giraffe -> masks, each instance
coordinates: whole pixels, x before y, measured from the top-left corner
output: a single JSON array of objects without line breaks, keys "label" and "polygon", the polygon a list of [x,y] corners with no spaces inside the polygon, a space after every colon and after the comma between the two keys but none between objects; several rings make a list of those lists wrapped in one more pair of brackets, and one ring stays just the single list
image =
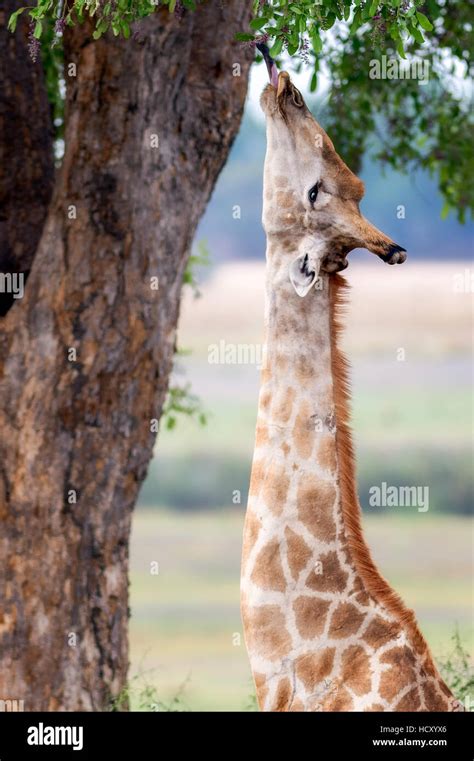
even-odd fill
[{"label": "giraffe", "polygon": [[255,442],[242,554],[241,604],[244,633],[260,708],[266,711],[438,711],[463,710],[439,674],[413,613],[376,569],[362,532],[349,420],[349,393],[347,363],[337,344],[348,285],[338,272],[347,266],[346,254],[356,247],[364,247],[389,264],[403,263],[407,252],[363,217],[358,209],[365,187],[340,158],[328,136],[313,117],[286,71],[278,74],[270,58],[271,78],[260,99],[267,123],[267,150],[264,172],[263,224],[267,238],[265,333],[266,358],[262,368]]}]

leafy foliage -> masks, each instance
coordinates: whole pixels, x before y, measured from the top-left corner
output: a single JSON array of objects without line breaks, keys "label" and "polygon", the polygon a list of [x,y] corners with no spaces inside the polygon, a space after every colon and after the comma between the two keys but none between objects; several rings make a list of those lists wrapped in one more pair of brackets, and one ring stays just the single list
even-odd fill
[{"label": "leafy foliage", "polygon": [[87,15],[95,21],[94,39],[98,39],[110,29],[115,36],[130,37],[132,24],[154,12],[159,5],[168,6],[169,12],[181,13],[184,8],[195,11],[196,3],[192,0],[74,0],[68,3],[63,0],[37,0],[36,6],[22,6],[11,15],[9,22],[10,31],[15,31],[18,16],[26,11],[35,24],[34,36],[38,39],[42,37],[45,21],[52,18],[63,21],[61,26],[72,26],[76,23],[82,23]]},{"label": "leafy foliage", "polygon": [[197,279],[196,270],[201,267],[208,267],[210,264],[210,254],[206,240],[199,240],[196,245],[197,251],[189,256],[183,276],[183,285],[189,285],[192,289],[194,297],[196,298],[200,297],[199,284]]},{"label": "leafy foliage", "polygon": [[474,693],[474,671],[471,657],[468,651],[463,646],[458,628],[457,627],[451,639],[453,644],[452,651],[448,656],[440,661],[440,670],[443,677],[457,699],[464,703],[467,710],[472,710],[472,702],[468,707],[468,702],[472,701],[472,697]]},{"label": "leafy foliage", "polygon": [[[191,384],[170,385],[163,410],[164,424],[168,430],[174,429],[178,421],[178,417],[183,415],[195,419],[202,426],[206,425],[208,417],[203,410],[200,398],[191,391]],[[189,256],[183,276],[183,285],[190,285],[195,299],[201,296],[196,271],[199,267],[210,266],[210,254],[205,239],[197,242],[197,251]],[[189,354],[188,350],[176,349],[174,354],[181,356]]]},{"label": "leafy foliage", "polygon": [[184,385],[180,385],[171,386],[168,390],[168,395],[164,405],[162,414],[165,426],[169,430],[175,428],[178,416],[183,415],[193,418],[196,418],[200,425],[206,425],[207,421],[207,415],[202,409],[200,398],[191,392],[191,384],[187,383]]},{"label": "leafy foliage", "polygon": [[116,697],[110,700],[108,710],[111,712],[120,712],[127,711],[131,706],[132,710],[143,712],[186,712],[189,710],[183,700],[183,695],[189,679],[186,679],[172,698],[166,701],[161,700],[157,689],[154,685],[149,683],[146,678],[146,674],[140,673],[130,679],[128,683]]},{"label": "leafy foliage", "polygon": [[[338,150],[352,168],[358,172],[364,154],[370,149],[379,161],[400,171],[411,172],[421,168],[436,176],[444,200],[443,217],[453,210],[462,223],[474,210],[474,155],[471,148],[473,131],[472,88],[466,81],[471,73],[472,49],[473,5],[458,0],[287,0],[254,0],[250,30],[243,30],[237,37],[246,45],[255,45],[256,40],[267,41],[275,58],[287,52],[295,69],[306,68],[310,74],[310,89],[316,91],[322,72],[330,84],[323,110],[324,123]],[[53,22],[56,43],[65,27],[80,23],[89,15],[95,22],[94,38],[99,38],[108,31],[126,38],[130,36],[133,23],[149,15],[161,6],[180,17],[185,11],[193,11],[201,0],[69,0],[37,0],[36,5],[20,7],[10,18],[9,27],[13,32],[20,13],[28,14],[32,22],[30,52],[37,57],[36,41],[42,39],[45,51],[51,43],[51,30]],[[57,50],[53,56],[47,51],[45,61],[50,97],[56,110],[60,110],[58,54]],[[395,77],[370,75],[372,65],[384,56],[401,67]],[[405,72],[417,62],[426,67],[424,80]],[[464,79],[467,83],[464,88],[458,84]]]},{"label": "leafy foliage", "polygon": [[258,712],[259,710],[256,694],[253,687],[251,694],[250,692],[243,710],[247,712]]},{"label": "leafy foliage", "polygon": [[352,0],[348,2],[343,0],[299,0],[293,3],[286,0],[272,0],[266,1],[255,0],[254,5],[255,18],[250,23],[251,28],[267,34],[274,41],[270,51],[273,57],[278,56],[285,47],[291,57],[305,47],[305,39],[309,35],[313,51],[317,56],[323,49],[323,35],[330,30],[339,22],[347,22],[348,31],[353,37],[365,23],[375,24],[376,30],[382,27],[394,42],[400,55],[404,56],[404,37],[410,37],[419,43],[424,41],[422,30],[430,31],[434,28],[426,15],[419,10],[421,3],[398,0],[388,0],[384,2],[379,0]]}]

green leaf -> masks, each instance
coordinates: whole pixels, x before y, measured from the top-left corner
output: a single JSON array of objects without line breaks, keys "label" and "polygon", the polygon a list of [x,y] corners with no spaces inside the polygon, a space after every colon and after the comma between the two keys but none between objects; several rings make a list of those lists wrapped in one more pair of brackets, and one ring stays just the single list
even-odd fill
[{"label": "green leaf", "polygon": [[349,31],[352,36],[362,24],[362,17],[360,9],[358,9],[355,14]]},{"label": "green leaf", "polygon": [[422,13],[417,11],[416,13],[416,17],[420,25],[423,29],[427,31],[431,31],[433,30],[433,26],[427,17]]},{"label": "green leaf", "polygon": [[314,52],[318,55],[321,51],[322,49],[322,42],[318,32],[316,30],[311,36],[312,43]]},{"label": "green leaf", "polygon": [[254,35],[247,33],[236,33],[234,38],[238,41],[244,42],[246,41],[250,41],[254,39]]},{"label": "green leaf", "polygon": [[294,32],[290,35],[289,39],[289,43],[293,46],[299,47],[300,42],[298,33]]},{"label": "green leaf", "polygon": [[369,12],[369,16],[372,17],[374,16],[379,5],[379,0],[373,0],[373,1],[370,6]]},{"label": "green leaf", "polygon": [[13,13],[11,15],[8,22],[8,27],[9,31],[14,32],[16,28],[18,18],[21,13],[25,10],[26,10],[26,6],[18,9]]},{"label": "green leaf", "polygon": [[176,5],[176,0],[170,0],[169,5],[169,11],[170,13],[174,12]]},{"label": "green leaf", "polygon": [[39,20],[37,20],[35,26],[34,30],[33,35],[36,39],[40,39],[41,38],[42,30],[42,22]]},{"label": "green leaf", "polygon": [[399,38],[396,43],[396,48],[398,53],[401,58],[406,60],[406,56],[402,40]]},{"label": "green leaf", "polygon": [[396,42],[400,39],[400,35],[396,24],[392,24],[389,28],[389,34],[392,39]]},{"label": "green leaf", "polygon": [[411,23],[408,27],[408,28],[412,36],[415,40],[417,42],[420,44],[424,42],[425,40],[422,34],[419,29],[412,24]]},{"label": "green leaf", "polygon": [[310,87],[310,91],[313,92],[316,90],[317,86],[317,76],[316,72],[314,72],[311,78]]},{"label": "green leaf", "polygon": [[334,24],[336,20],[336,16],[335,13],[329,12],[331,13],[328,13],[324,22],[324,29],[327,30],[331,28]]},{"label": "green leaf", "polygon": [[94,39],[99,39],[107,30],[109,26],[109,22],[104,19],[103,19],[101,20],[100,20],[96,27],[96,29],[93,34]]},{"label": "green leaf", "polygon": [[268,22],[268,18],[255,18],[250,21],[250,27],[255,30],[258,30],[265,26]]},{"label": "green leaf", "polygon": [[270,50],[270,54],[273,58],[274,57],[278,56],[281,52],[283,45],[283,39],[278,37]]}]

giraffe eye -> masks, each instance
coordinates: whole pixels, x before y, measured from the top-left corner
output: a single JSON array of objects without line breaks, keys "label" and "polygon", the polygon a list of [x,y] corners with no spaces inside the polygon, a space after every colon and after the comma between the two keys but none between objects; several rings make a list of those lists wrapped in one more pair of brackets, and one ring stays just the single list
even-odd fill
[{"label": "giraffe eye", "polygon": [[319,187],[320,183],[318,182],[309,190],[308,197],[311,204],[313,205],[317,199]]}]

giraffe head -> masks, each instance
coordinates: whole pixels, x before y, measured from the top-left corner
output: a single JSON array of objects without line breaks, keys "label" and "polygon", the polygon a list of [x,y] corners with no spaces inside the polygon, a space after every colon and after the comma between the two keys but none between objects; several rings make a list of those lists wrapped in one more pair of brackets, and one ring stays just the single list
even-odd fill
[{"label": "giraffe head", "polygon": [[309,111],[301,94],[293,84],[287,72],[277,74],[274,68],[271,81],[262,94],[261,103],[267,122],[267,152],[265,164],[264,186],[263,223],[267,237],[282,236],[291,241],[290,249],[298,254],[289,264],[290,278],[299,296],[305,295],[316,280],[320,270],[331,273],[347,268],[347,254],[355,248],[366,248],[389,264],[403,263],[406,258],[405,250],[373,225],[360,213],[359,204],[364,194],[364,184],[346,165],[337,153],[331,140]]}]

